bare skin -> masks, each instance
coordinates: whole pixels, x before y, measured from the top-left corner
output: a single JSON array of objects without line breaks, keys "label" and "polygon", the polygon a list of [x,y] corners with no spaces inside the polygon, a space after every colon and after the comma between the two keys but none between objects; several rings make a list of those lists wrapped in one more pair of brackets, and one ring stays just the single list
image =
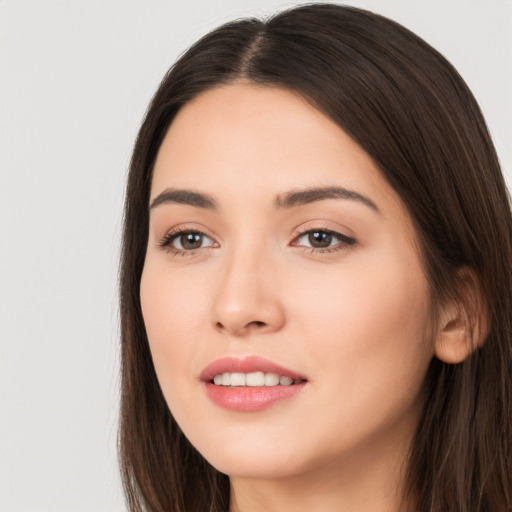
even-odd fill
[{"label": "bare skin", "polygon": [[[428,339],[430,295],[418,253],[416,236],[409,214],[374,162],[345,132],[295,93],[275,88],[238,84],[207,91],[182,108],[171,126],[158,153],[151,190],[150,234],[141,286],[142,309],[157,375],[170,409],[188,439],[215,468],[229,475],[232,487],[231,512],[278,511],[397,512],[403,485],[403,469],[424,402],[423,387],[426,370],[437,348],[452,343],[441,326],[450,324],[448,316],[433,337]],[[211,400],[199,375],[213,360],[228,356],[235,358],[260,356],[306,376],[300,393],[254,412],[229,411]]]}]

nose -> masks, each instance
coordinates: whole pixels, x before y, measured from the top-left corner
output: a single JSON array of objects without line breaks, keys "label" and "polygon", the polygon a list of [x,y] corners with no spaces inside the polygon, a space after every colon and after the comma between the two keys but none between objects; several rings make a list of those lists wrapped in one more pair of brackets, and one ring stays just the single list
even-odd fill
[{"label": "nose", "polygon": [[216,330],[238,337],[245,336],[255,333],[262,334],[275,332],[281,329],[285,322],[285,312],[282,293],[278,288],[278,280],[279,269],[274,265],[258,251],[249,251],[245,250],[233,255],[224,262],[224,269],[217,277],[218,284],[212,308],[212,321]]}]

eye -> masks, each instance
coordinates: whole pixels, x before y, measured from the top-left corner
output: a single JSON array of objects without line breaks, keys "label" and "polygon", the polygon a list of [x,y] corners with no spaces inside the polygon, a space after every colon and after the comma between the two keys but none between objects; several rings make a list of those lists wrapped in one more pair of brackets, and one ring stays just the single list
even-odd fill
[{"label": "eye", "polygon": [[296,238],[292,245],[297,246],[309,247],[314,250],[319,250],[340,249],[357,243],[355,239],[334,231],[323,229],[313,229],[305,232]]},{"label": "eye", "polygon": [[198,231],[181,231],[168,234],[162,241],[160,245],[164,248],[176,253],[182,253],[189,252],[206,247],[210,247],[214,245],[213,240],[203,233]]}]

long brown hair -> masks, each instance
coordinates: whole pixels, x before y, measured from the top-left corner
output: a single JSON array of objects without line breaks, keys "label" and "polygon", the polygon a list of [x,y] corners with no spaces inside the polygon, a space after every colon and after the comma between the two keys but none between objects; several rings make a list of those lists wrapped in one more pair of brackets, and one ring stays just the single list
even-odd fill
[{"label": "long brown hair", "polygon": [[148,236],[148,207],[152,170],[160,144],[180,107],[205,90],[240,80],[295,90],[347,132],[376,161],[386,179],[403,200],[415,224],[432,296],[437,304],[453,296],[464,306],[466,298],[459,284],[460,269],[470,269],[489,318],[490,332],[484,345],[460,364],[446,364],[434,357],[426,379],[427,402],[410,455],[405,492],[421,512],[506,512],[512,510],[512,255],[511,248],[512,222],[508,196],[495,151],[477,102],[458,73],[436,50],[399,24],[378,15],[355,8],[330,4],[316,4],[290,9],[266,20],[248,19],[226,24],[210,33],[188,50],[165,76],[150,105],[136,141],[127,186],[120,286],[121,310],[122,385],[119,447],[122,476],[130,511],[172,512],[221,511],[229,509],[229,479],[209,465],[184,436],[167,407],[155,374],[141,312],[139,288]]}]

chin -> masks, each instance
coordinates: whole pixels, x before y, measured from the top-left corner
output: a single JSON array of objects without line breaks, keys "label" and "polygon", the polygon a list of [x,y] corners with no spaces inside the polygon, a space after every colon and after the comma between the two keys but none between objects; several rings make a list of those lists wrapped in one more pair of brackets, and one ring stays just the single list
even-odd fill
[{"label": "chin", "polygon": [[227,454],[229,455],[214,456],[206,460],[219,471],[231,477],[258,479],[276,479],[294,476],[307,471],[306,465],[298,464],[297,461],[290,460],[276,454],[245,454],[243,457],[239,454]]},{"label": "chin", "polygon": [[306,472],[318,463],[319,453],[311,447],[304,446],[304,442],[294,436],[283,437],[282,433],[274,435],[255,431],[254,436],[237,434],[233,433],[225,437],[221,436],[214,439],[193,439],[193,444],[205,459],[217,470],[232,477],[263,479],[271,479],[288,477]]}]

